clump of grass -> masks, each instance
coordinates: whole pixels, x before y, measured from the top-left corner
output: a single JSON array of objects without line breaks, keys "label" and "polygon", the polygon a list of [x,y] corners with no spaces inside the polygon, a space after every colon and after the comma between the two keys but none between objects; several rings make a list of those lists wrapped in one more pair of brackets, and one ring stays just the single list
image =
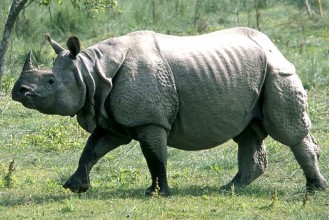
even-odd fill
[{"label": "clump of grass", "polygon": [[153,197],[157,198],[161,196],[160,193],[160,188],[159,184],[158,177],[156,177],[156,183],[155,190],[156,191],[152,192],[152,197]]},{"label": "clump of grass", "polygon": [[231,187],[230,194],[231,197],[233,197],[235,196],[235,186],[234,181]]},{"label": "clump of grass", "polygon": [[306,207],[307,204],[309,200],[309,198],[307,193],[307,191],[303,197],[303,206],[302,204],[303,208]]},{"label": "clump of grass", "polygon": [[10,188],[13,186],[14,179],[13,178],[13,173],[15,170],[15,163],[14,158],[9,165],[7,174],[5,175],[4,179],[4,183],[5,187]]},{"label": "clump of grass", "polygon": [[61,209],[62,214],[63,213],[66,213],[74,211],[75,208],[71,201],[67,199],[66,198],[63,202],[64,204]]},{"label": "clump of grass", "polygon": [[261,208],[262,209],[268,210],[276,208],[278,203],[278,194],[276,189],[275,188],[272,192],[271,199],[271,203],[268,205]]},{"label": "clump of grass", "polygon": [[277,205],[278,201],[278,194],[276,189],[274,189],[272,193],[272,201],[270,205],[269,204],[269,208],[273,208]]}]

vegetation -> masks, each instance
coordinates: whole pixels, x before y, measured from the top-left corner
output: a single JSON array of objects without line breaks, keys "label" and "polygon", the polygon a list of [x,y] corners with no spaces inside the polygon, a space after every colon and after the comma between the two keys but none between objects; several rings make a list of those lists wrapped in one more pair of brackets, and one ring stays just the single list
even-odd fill
[{"label": "vegetation", "polygon": [[[5,56],[9,46],[10,39],[16,23],[21,11],[24,7],[28,7],[31,4],[37,2],[39,5],[48,6],[50,15],[51,16],[50,4],[52,3],[52,0],[16,0],[12,1],[10,9],[7,16],[5,14],[6,19],[3,32],[3,36],[0,45],[0,88],[1,88],[4,71],[4,64]],[[82,0],[84,1],[71,0],[71,3],[74,8],[80,9],[82,4],[86,10],[93,12],[98,12],[103,11],[107,8],[113,8],[117,3],[116,1],[108,0]],[[62,4],[62,0],[57,0],[57,2],[60,6]],[[52,16],[51,21],[52,23]]]},{"label": "vegetation", "polygon": [[[115,7],[106,8],[104,12],[91,11],[82,9],[73,10],[71,1],[64,1],[59,6],[56,1],[45,7],[33,4],[23,10],[17,24],[6,61],[6,68],[0,98],[0,216],[4,219],[120,219],[128,218],[145,219],[327,219],[329,215],[329,191],[312,194],[305,194],[305,180],[302,172],[289,149],[274,141],[270,138],[266,139],[269,163],[269,167],[265,174],[244,189],[236,189],[231,192],[222,192],[218,188],[229,181],[237,171],[237,145],[231,141],[211,150],[195,152],[187,152],[169,148],[168,180],[172,190],[172,196],[168,198],[157,197],[145,198],[144,192],[151,182],[147,166],[136,141],[111,152],[101,159],[91,172],[91,189],[83,194],[74,194],[62,188],[61,184],[74,172],[81,152],[89,135],[78,126],[75,118],[43,115],[10,100],[10,91],[21,70],[27,51],[33,49],[38,65],[50,66],[54,55],[50,47],[44,43],[44,33],[49,32],[53,38],[65,45],[68,36],[76,35],[81,38],[83,47],[89,46],[103,39],[142,29],[147,29],[169,34],[188,35],[203,33],[235,26],[257,27],[256,13],[253,1],[231,0],[175,0],[171,1],[153,0],[118,1]],[[313,133],[321,146],[320,167],[324,176],[329,178],[329,75],[328,54],[329,28],[327,24],[329,3],[323,0],[323,17],[315,13],[310,18],[304,8],[303,2],[267,0],[258,5],[259,19],[259,28],[271,38],[290,61],[295,64],[305,86],[309,91],[309,112],[313,125]],[[0,3],[0,24],[4,23],[11,1],[5,0]],[[311,9],[316,10],[315,1],[309,1]],[[0,25],[0,32],[5,28]]]}]

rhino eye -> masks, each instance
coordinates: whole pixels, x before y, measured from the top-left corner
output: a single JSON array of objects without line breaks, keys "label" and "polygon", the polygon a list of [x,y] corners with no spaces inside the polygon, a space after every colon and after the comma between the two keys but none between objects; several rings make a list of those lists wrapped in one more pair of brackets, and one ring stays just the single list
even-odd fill
[{"label": "rhino eye", "polygon": [[49,79],[48,82],[50,84],[54,84],[55,80],[53,79]]},{"label": "rhino eye", "polygon": [[53,90],[56,84],[56,79],[52,76],[47,76],[42,80],[44,80],[44,84],[46,89],[49,90]]}]

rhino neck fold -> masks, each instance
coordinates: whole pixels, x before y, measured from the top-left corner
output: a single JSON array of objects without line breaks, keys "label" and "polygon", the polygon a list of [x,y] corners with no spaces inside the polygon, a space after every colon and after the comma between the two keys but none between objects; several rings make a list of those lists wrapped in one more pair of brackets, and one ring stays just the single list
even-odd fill
[{"label": "rhino neck fold", "polygon": [[82,108],[77,115],[77,119],[80,126],[88,132],[92,132],[95,126],[98,124],[102,125],[102,122],[107,120],[108,118],[104,103],[112,87],[109,86],[100,79],[96,73],[97,70],[96,65],[97,60],[95,54],[93,57],[91,51],[85,51],[79,54],[80,66],[79,66],[84,83],[86,87],[86,95],[85,104]]},{"label": "rhino neck fold", "polygon": [[128,49],[122,45],[114,41],[105,41],[105,42],[95,45],[81,52],[78,56],[77,62],[84,82],[86,86],[86,100],[83,109],[77,114],[78,122],[83,128],[89,132],[91,132],[96,125],[98,125],[106,129],[108,123],[109,115],[108,116],[109,108],[105,107],[106,100],[109,95],[112,88],[112,80],[120,68],[124,61]]}]

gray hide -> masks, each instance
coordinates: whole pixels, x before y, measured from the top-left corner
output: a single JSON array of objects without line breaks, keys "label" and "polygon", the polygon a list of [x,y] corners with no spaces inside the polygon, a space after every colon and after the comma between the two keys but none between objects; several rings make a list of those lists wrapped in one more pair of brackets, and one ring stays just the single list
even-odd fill
[{"label": "gray hide", "polygon": [[[63,186],[77,192],[88,190],[89,185],[88,180],[89,171],[99,158],[119,145],[129,143],[131,139],[139,140],[152,177],[152,184],[147,193],[153,192],[158,178],[162,194],[169,194],[166,176],[167,151],[166,146],[187,150],[200,150],[217,146],[232,138],[238,143],[239,150],[238,154],[239,172],[225,188],[229,187],[234,183],[241,186],[247,185],[263,173],[267,165],[265,146],[263,140],[268,134],[281,143],[290,146],[306,177],[308,189],[315,188],[326,189],[327,185],[318,168],[319,147],[310,133],[311,123],[306,112],[307,106],[306,93],[295,71],[295,67],[285,59],[275,46],[263,33],[247,28],[233,28],[199,36],[183,37],[163,35],[148,31],[135,32],[124,36],[106,40],[81,51],[79,40],[75,37],[68,39],[69,52],[47,36],[48,40],[58,55],[50,73],[35,69],[27,60],[21,76],[16,83],[13,90],[13,99],[21,102],[27,107],[36,109],[46,114],[77,115],[78,122],[86,130],[92,133],[82,154],[77,171]],[[49,76],[53,80],[49,84]]]}]

